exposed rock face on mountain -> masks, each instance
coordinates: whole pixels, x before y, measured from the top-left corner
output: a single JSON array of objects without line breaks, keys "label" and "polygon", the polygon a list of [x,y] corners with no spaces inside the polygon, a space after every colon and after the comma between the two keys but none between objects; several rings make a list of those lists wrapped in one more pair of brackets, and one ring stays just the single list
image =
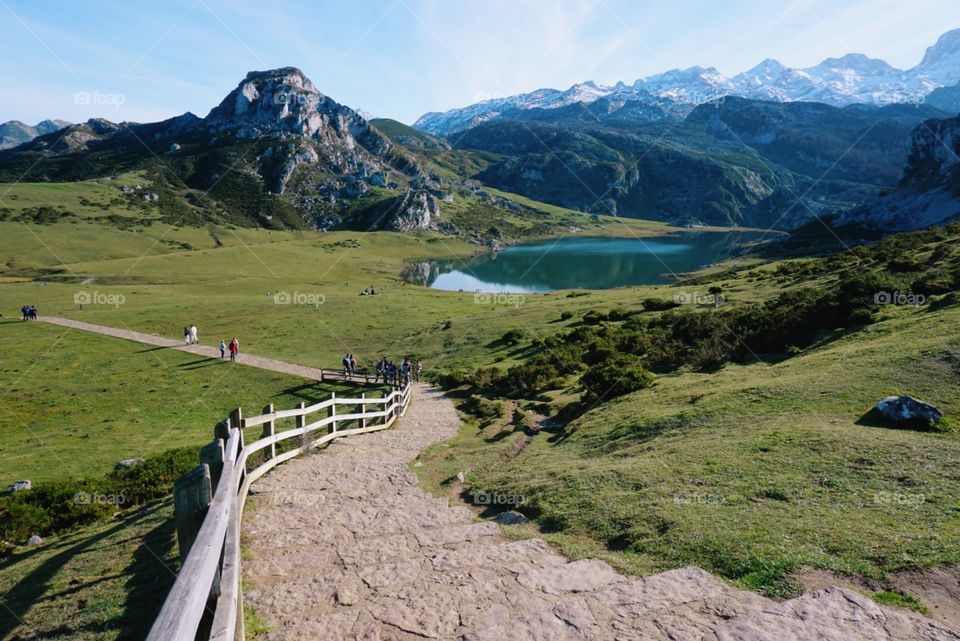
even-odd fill
[{"label": "exposed rock face on mountain", "polygon": [[885,231],[903,231],[919,229],[949,221],[960,217],[960,117],[946,119],[932,120],[922,123],[913,131],[906,169],[897,189],[888,195],[870,204],[844,213],[837,220],[838,227],[854,225],[879,228]]},{"label": "exposed rock face on mountain", "polygon": [[439,184],[409,152],[395,145],[357,112],[322,94],[299,69],[289,67],[250,73],[203,119],[188,113],[156,124],[116,123],[94,118],[0,154],[0,176],[27,170],[27,180],[77,179],[114,173],[120,170],[150,168],[174,190],[193,189],[203,192],[186,205],[191,208],[199,201],[211,196],[247,224],[286,225],[301,223],[323,228],[347,224],[352,206],[381,188],[380,200],[398,199],[392,211],[391,228],[406,229],[426,227],[440,215],[437,199]]},{"label": "exposed rock face on mountain", "polygon": [[915,126],[927,118],[941,117],[947,114],[931,107],[892,105],[879,108],[857,105],[841,108],[819,103],[781,103],[728,97],[718,103],[697,107],[686,121],[700,124],[716,136],[741,142],[755,149],[767,159],[800,174],[816,179],[839,180],[881,186],[893,186],[900,177],[907,158],[907,143]]},{"label": "exposed rock face on mountain", "polygon": [[458,148],[483,150],[504,157],[488,165],[477,177],[492,186],[547,202],[590,212],[659,219],[682,224],[699,222],[720,225],[749,225],[793,229],[815,216],[847,209],[876,198],[883,188],[892,188],[900,178],[912,129],[924,118],[945,115],[935,108],[898,105],[879,107],[858,105],[841,108],[815,103],[778,103],[729,97],[695,108],[681,124],[665,120],[642,123],[617,118],[615,110],[608,118],[596,107],[608,99],[549,110],[527,109],[521,119],[488,122],[450,138]]},{"label": "exposed rock face on mountain", "polygon": [[441,113],[431,112],[423,115],[413,126],[438,135],[456,133],[490,120],[517,119],[516,111],[536,109],[557,109],[578,103],[589,105],[601,99],[620,105],[632,101],[655,105],[670,117],[682,118],[696,105],[711,102],[728,95],[783,102],[810,101],[842,106],[857,103],[877,105],[921,103],[926,95],[938,87],[956,84],[960,79],[960,29],[944,33],[929,49],[919,64],[908,70],[897,69],[883,61],[855,53],[828,59],[815,66],[803,69],[790,68],[770,58],[749,70],[728,78],[711,67],[695,67],[673,70],[640,79],[629,85],[621,82],[609,87],[590,82],[577,84],[564,91],[546,88],[529,93],[494,99]]},{"label": "exposed rock face on mountain", "polygon": [[953,114],[960,112],[960,84],[950,86],[937,88],[927,96],[924,102],[926,105],[934,107]]},{"label": "exposed rock face on mountain", "polygon": [[425,229],[431,226],[432,221],[439,215],[439,208],[436,198],[428,192],[411,190],[402,196],[399,201],[388,206],[388,216],[383,226],[384,229],[404,232],[416,229]]},{"label": "exposed rock face on mountain", "polygon": [[68,121],[58,120],[44,120],[33,126],[28,125],[22,122],[13,120],[0,124],[0,150],[12,148],[32,140],[39,136],[51,133],[70,125]]}]

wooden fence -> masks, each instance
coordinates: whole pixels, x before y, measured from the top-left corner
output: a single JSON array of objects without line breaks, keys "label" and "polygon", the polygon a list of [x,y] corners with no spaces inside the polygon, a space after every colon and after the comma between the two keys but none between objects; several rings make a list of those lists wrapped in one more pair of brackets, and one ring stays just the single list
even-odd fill
[{"label": "wooden fence", "polygon": [[[278,411],[269,404],[259,416],[244,418],[239,407],[215,429],[214,440],[200,451],[200,466],[178,480],[173,489],[181,568],[146,641],[194,641],[199,638],[214,641],[234,641],[244,639],[242,599],[240,584],[240,529],[243,507],[251,484],[277,465],[307,450],[340,437],[387,429],[405,412],[411,399],[411,385],[391,390],[385,397],[338,398],[334,393],[331,398],[313,405]],[[245,445],[243,430],[262,425],[262,437]],[[296,438],[292,448],[278,453],[277,444]],[[293,428],[277,430],[277,422],[293,419]],[[343,380],[342,372],[332,371],[327,380]],[[346,380],[364,380],[362,375],[347,376]],[[325,428],[327,432],[318,437],[314,433]],[[366,411],[369,405],[377,406],[376,411]]]}]

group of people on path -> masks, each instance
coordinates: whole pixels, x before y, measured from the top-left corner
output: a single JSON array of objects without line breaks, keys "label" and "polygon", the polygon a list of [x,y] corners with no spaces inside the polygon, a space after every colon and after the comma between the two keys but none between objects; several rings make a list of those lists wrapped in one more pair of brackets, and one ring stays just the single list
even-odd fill
[{"label": "group of people on path", "polygon": [[37,310],[35,306],[31,305],[23,305],[21,310],[23,317],[23,321],[37,320],[38,316]]},{"label": "group of people on path", "polygon": [[[412,380],[419,382],[423,369],[422,361],[418,360],[415,364],[406,356],[398,367],[389,357],[384,357],[376,364],[376,372],[375,381],[382,380],[385,384],[396,385],[401,384],[405,385]],[[353,353],[346,353],[342,359],[342,369],[344,376],[358,374],[358,369],[357,361]]]},{"label": "group of people on path", "polygon": [[[236,361],[239,351],[239,341],[237,337],[233,337],[228,344],[222,338],[219,342],[220,359],[225,359],[228,351],[230,356],[230,361]],[[193,324],[184,328],[183,332],[184,342],[187,345],[199,345],[198,334],[198,328]]]},{"label": "group of people on path", "polygon": [[405,385],[413,379],[419,383],[423,368],[422,362],[419,360],[414,364],[408,356],[404,358],[399,367],[390,358],[384,357],[378,363],[376,367],[377,376],[375,380],[382,379],[385,384],[394,385],[400,384]]},{"label": "group of people on path", "polygon": [[239,352],[239,341],[237,337],[233,337],[228,345],[222,338],[219,344],[220,355],[221,359],[226,358],[226,352],[229,350],[231,361],[235,361]]}]

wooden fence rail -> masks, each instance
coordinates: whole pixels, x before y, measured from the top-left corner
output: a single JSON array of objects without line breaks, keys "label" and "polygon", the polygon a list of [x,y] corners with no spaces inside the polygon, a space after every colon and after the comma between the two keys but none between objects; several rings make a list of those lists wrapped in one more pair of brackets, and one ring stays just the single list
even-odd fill
[{"label": "wooden fence rail", "polygon": [[[385,397],[338,398],[335,394],[329,399],[312,405],[277,411],[269,404],[261,415],[244,418],[239,408],[214,430],[215,440],[200,451],[200,466],[180,479],[174,486],[175,513],[182,566],[146,641],[240,641],[244,640],[242,597],[240,585],[240,528],[244,504],[251,484],[271,469],[307,450],[340,437],[387,429],[406,412],[411,396],[411,385],[400,388],[392,389]],[[350,380],[358,382],[376,382],[372,376],[361,374],[343,377],[343,372],[335,372],[324,380]],[[243,429],[263,425],[261,438],[245,445]],[[278,453],[276,444],[300,437],[293,448]],[[293,428],[277,431],[277,422],[293,418]],[[326,427],[328,431],[316,439],[309,435]],[[323,418],[308,421],[316,413],[323,413]],[[251,460],[258,462],[252,470],[247,468]],[[262,456],[250,459],[257,452],[263,452]],[[366,411],[372,404],[380,409]]]}]

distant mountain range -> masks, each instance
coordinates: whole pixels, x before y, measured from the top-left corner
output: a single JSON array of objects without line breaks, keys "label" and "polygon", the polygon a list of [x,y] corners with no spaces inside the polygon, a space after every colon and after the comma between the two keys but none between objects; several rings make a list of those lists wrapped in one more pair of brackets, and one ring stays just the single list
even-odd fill
[{"label": "distant mountain range", "polygon": [[696,105],[715,101],[725,96],[736,96],[781,102],[806,101],[842,106],[858,103],[874,105],[922,103],[926,96],[938,88],[960,83],[960,28],[944,33],[926,52],[920,63],[908,70],[896,69],[882,60],[855,53],[828,59],[815,66],[803,69],[790,68],[773,59],[767,59],[749,70],[728,78],[712,67],[692,67],[684,70],[676,69],[637,80],[632,84],[618,83],[612,86],[603,86],[590,81],[575,85],[566,90],[544,89],[508,97],[489,100],[444,112],[429,112],[419,118],[413,127],[436,134],[449,134],[467,130],[483,122],[501,119],[518,119],[518,113],[532,109],[556,109],[580,103],[590,105],[602,99],[606,101],[608,113],[627,105],[636,112],[639,105],[647,106],[649,120],[684,118]]},{"label": "distant mountain range", "polygon": [[[525,222],[514,229],[545,229],[544,212],[510,193],[584,212],[660,220],[681,225],[750,226],[788,230],[801,228],[815,216],[903,230],[958,215],[956,164],[940,140],[955,148],[958,128],[948,113],[930,104],[846,105],[749,99],[733,96],[696,106],[639,89],[626,102],[598,94],[596,85],[580,85],[578,96],[595,98],[563,104],[541,94],[542,106],[515,106],[456,135],[440,136],[385,119],[372,120],[321,93],[299,69],[287,67],[249,73],[205,118],[188,113],[156,123],[116,123],[99,118],[57,129],[0,153],[0,182],[85,180],[136,171],[143,174],[160,219],[169,224],[202,226],[210,222],[276,228],[435,230],[487,244],[498,242],[520,216]],[[928,103],[950,104],[956,95],[945,91],[929,95]],[[646,83],[662,94],[668,83],[664,74],[662,84]],[[936,63],[951,57],[927,55]]]},{"label": "distant mountain range", "polygon": [[0,150],[12,148],[21,144],[28,142],[41,135],[51,133],[72,124],[62,120],[44,120],[33,126],[28,125],[19,121],[13,120],[0,124]]}]

